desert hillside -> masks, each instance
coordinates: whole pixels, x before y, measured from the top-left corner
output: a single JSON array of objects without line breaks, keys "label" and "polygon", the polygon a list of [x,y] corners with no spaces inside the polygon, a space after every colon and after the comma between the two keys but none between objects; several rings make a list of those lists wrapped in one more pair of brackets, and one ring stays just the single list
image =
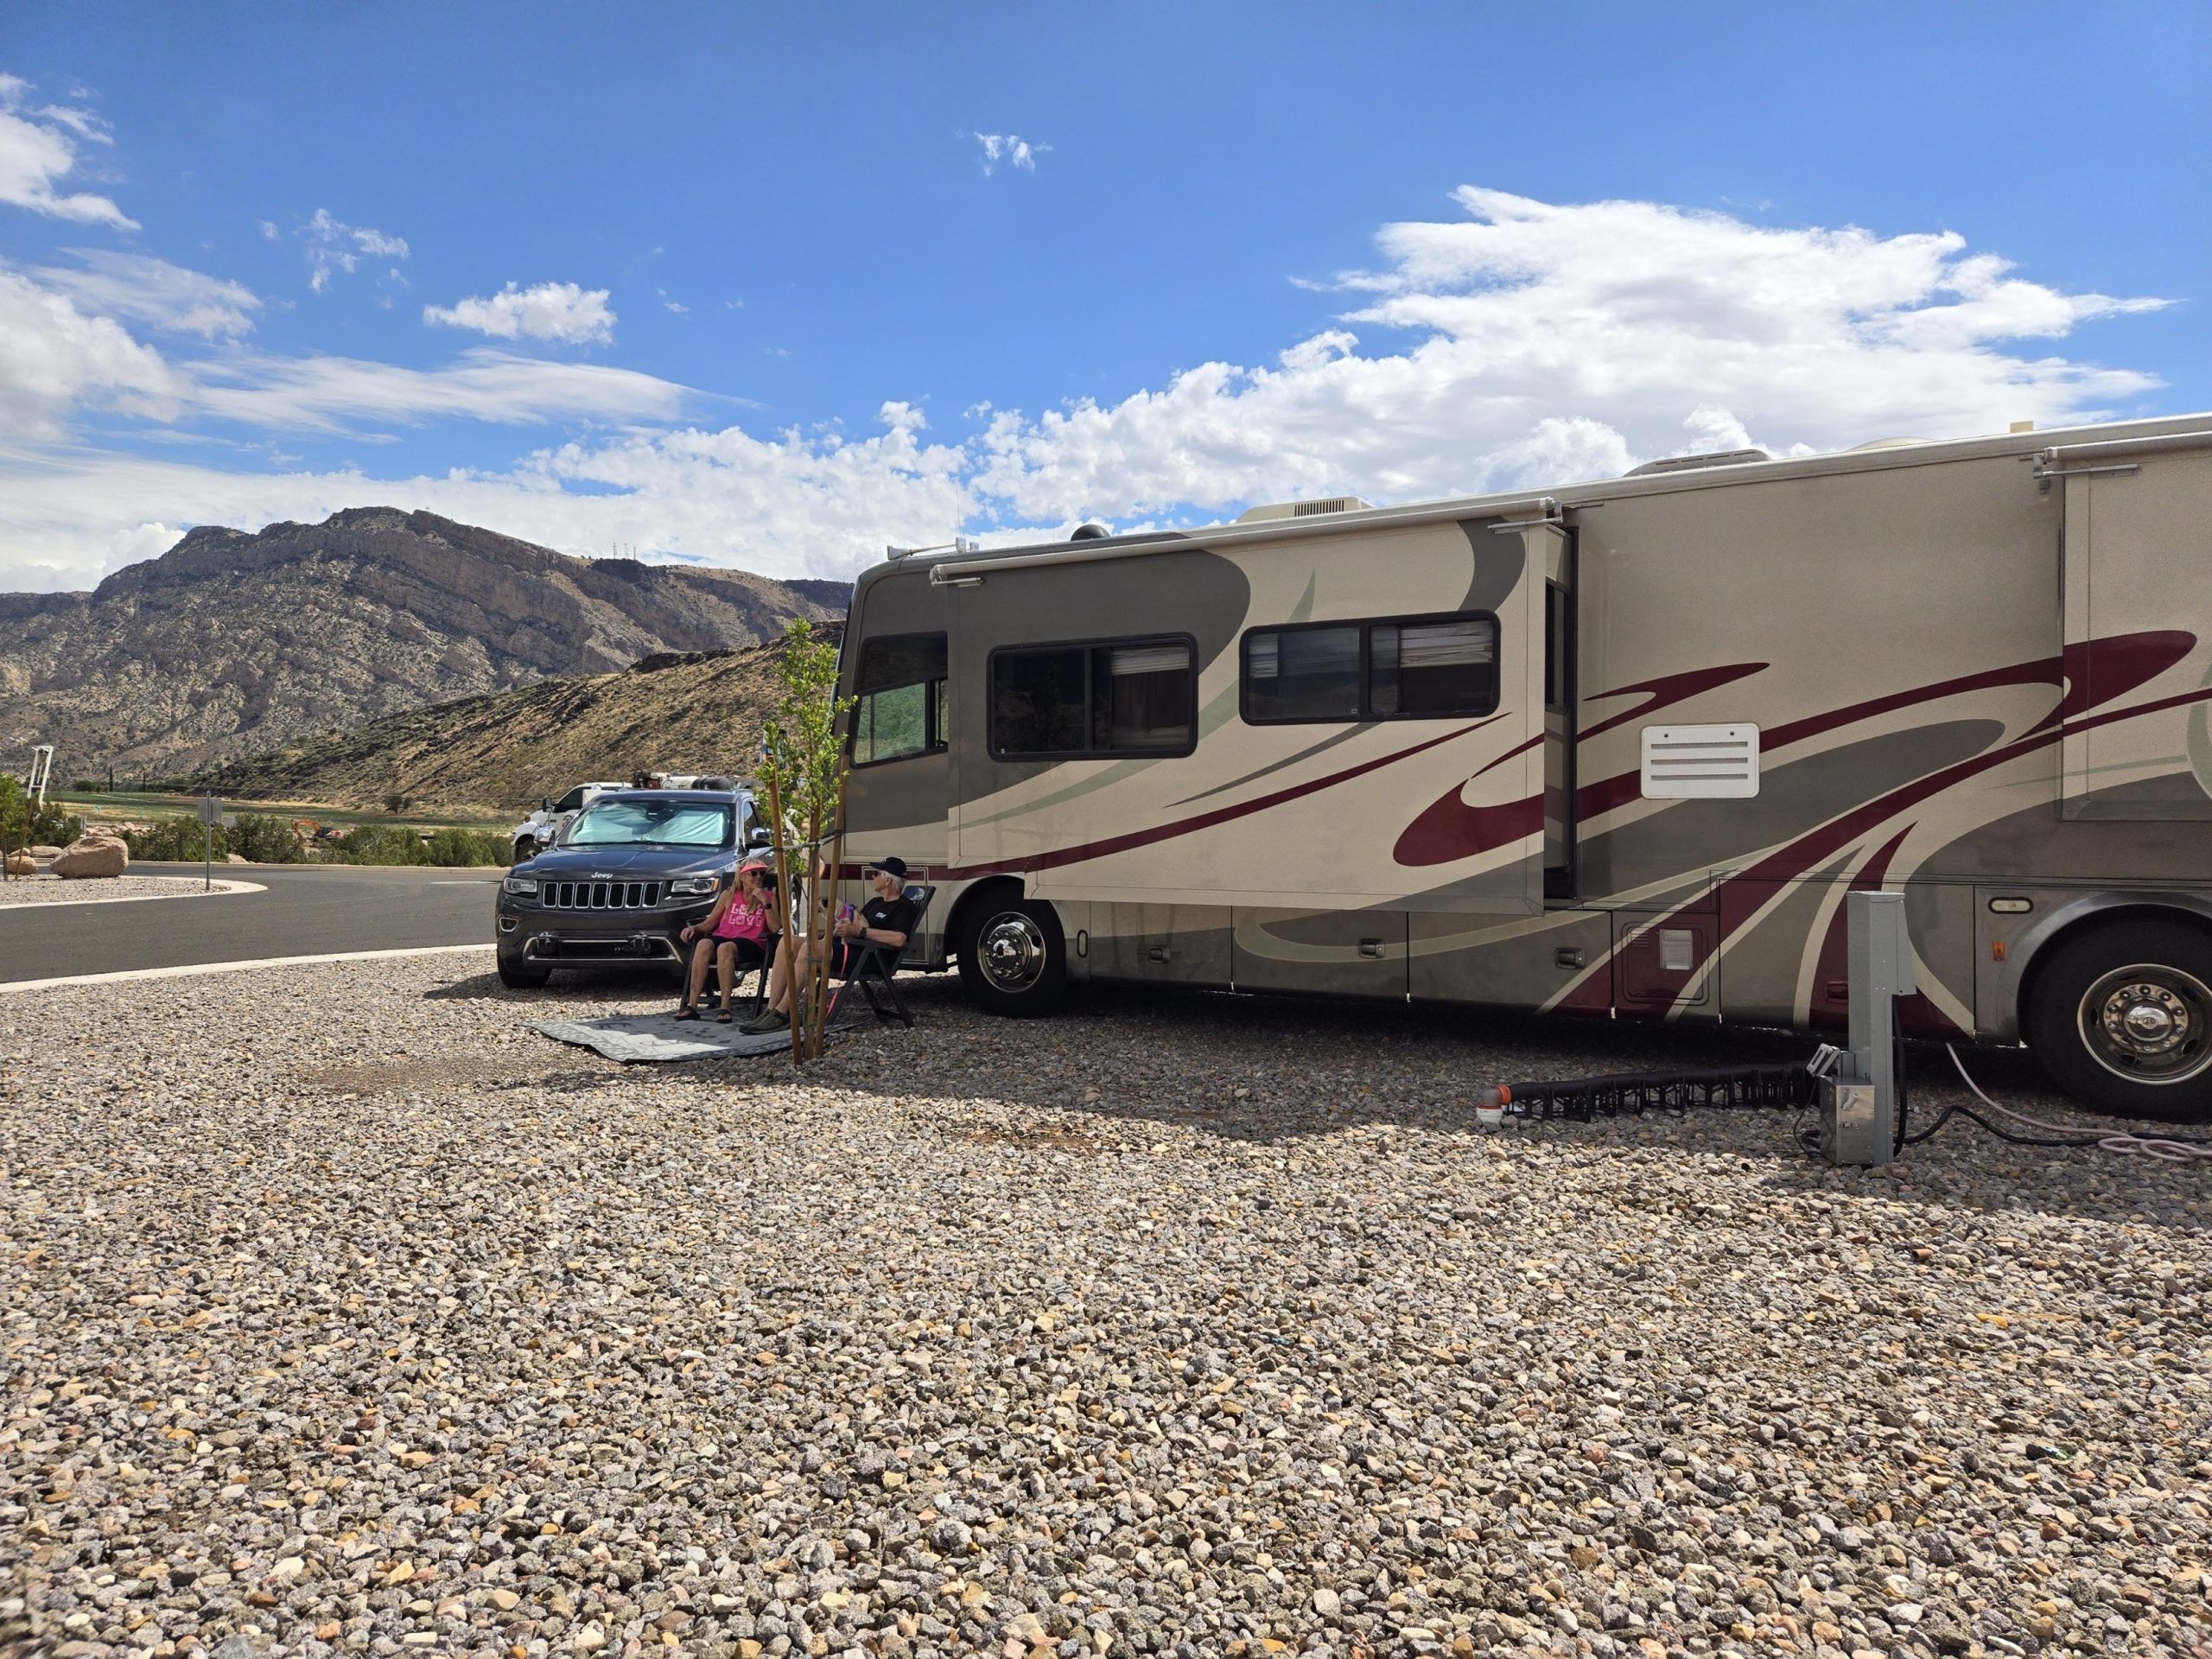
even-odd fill
[{"label": "desert hillside", "polygon": [[0,756],[50,741],[61,778],[177,774],[436,702],[502,691],[548,678],[612,672],[653,653],[728,651],[780,637],[786,620],[842,619],[850,589],[842,582],[775,581],[740,571],[575,557],[427,513],[367,507],[339,512],[320,524],[274,524],[256,533],[215,527],[194,529],[163,556],[117,572],[91,593],[0,595]]},{"label": "desert hillside", "polygon": [[[198,780],[232,800],[308,801],[372,808],[402,797],[414,808],[518,810],[589,779],[626,779],[644,770],[740,774],[751,771],[765,717],[779,695],[772,670],[782,648],[779,642],[730,652],[667,653],[653,656],[621,672],[558,679],[397,714],[274,753],[228,762]],[[842,629],[829,625],[820,633],[834,642]]]}]

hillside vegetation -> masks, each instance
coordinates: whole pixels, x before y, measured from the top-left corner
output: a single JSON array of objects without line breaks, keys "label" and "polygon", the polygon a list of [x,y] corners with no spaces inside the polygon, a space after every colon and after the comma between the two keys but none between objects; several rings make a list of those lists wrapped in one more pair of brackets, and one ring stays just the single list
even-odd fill
[{"label": "hillside vegetation", "polygon": [[[523,810],[582,780],[627,779],[643,771],[743,775],[751,772],[766,715],[778,696],[772,673],[783,644],[776,643],[734,651],[658,654],[621,672],[550,680],[499,694],[464,698],[392,715],[276,752],[228,763],[194,780],[230,799],[311,802],[369,808],[403,799],[412,808]],[[841,638],[842,626],[825,626],[817,633],[834,643]]]}]

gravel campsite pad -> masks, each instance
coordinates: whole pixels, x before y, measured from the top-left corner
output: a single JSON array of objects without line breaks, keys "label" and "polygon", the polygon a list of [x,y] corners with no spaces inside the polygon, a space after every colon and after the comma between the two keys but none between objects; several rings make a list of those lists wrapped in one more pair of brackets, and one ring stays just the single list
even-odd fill
[{"label": "gravel campsite pad", "polygon": [[[191,896],[207,892],[203,877],[126,874],[113,877],[67,880],[41,876],[0,882],[0,905],[75,903]],[[217,878],[213,885],[215,895],[236,889],[236,884]]]},{"label": "gravel campsite pad", "polygon": [[[919,1027],[856,1036],[799,1080],[775,1060],[626,1070],[531,1034],[531,1021],[665,1006],[659,987],[611,982],[508,995],[474,957],[439,957],[1,997],[0,1651],[47,1654],[1005,1654],[1480,1653],[2204,1654],[2212,1443],[2205,1344],[2212,1170],[2010,1147],[1956,1122],[1889,1174],[1836,1172],[1799,1154],[1788,1114],[1744,1113],[1482,1134],[1464,1103],[1481,1081],[1801,1053],[1797,1041],[1129,993],[1095,995],[1049,1021],[988,1020],[938,980],[916,986]],[[2056,1110],[2023,1061],[1978,1065],[2000,1096]],[[1916,1058],[1921,1112],[1949,1096],[1937,1052]]]}]

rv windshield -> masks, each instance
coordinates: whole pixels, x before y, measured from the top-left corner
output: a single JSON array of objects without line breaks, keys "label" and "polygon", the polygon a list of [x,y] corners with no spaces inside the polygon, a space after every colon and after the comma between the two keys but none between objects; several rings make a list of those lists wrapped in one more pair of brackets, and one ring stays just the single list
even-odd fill
[{"label": "rv windshield", "polygon": [[601,800],[582,811],[563,838],[564,847],[669,846],[718,849],[731,846],[734,812],[729,803],[632,800]]}]

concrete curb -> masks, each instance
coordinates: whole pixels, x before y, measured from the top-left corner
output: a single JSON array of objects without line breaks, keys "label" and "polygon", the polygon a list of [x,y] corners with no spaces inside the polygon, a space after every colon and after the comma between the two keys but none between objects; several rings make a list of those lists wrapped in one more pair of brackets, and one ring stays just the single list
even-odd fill
[{"label": "concrete curb", "polygon": [[[104,897],[95,892],[77,899],[40,900],[0,906],[0,916],[19,910],[80,906],[86,904],[104,904],[162,900],[186,898],[221,896],[226,893],[263,892],[267,890],[263,883],[225,879],[213,881],[212,888],[197,885],[173,893],[133,893]],[[182,882],[192,879],[180,876],[174,879]],[[165,876],[154,879],[173,879]]]},{"label": "concrete curb", "polygon": [[486,944],[379,950],[181,965],[13,982],[0,982],[0,995],[16,992],[134,981],[172,979],[269,968],[495,950],[494,944]]}]

